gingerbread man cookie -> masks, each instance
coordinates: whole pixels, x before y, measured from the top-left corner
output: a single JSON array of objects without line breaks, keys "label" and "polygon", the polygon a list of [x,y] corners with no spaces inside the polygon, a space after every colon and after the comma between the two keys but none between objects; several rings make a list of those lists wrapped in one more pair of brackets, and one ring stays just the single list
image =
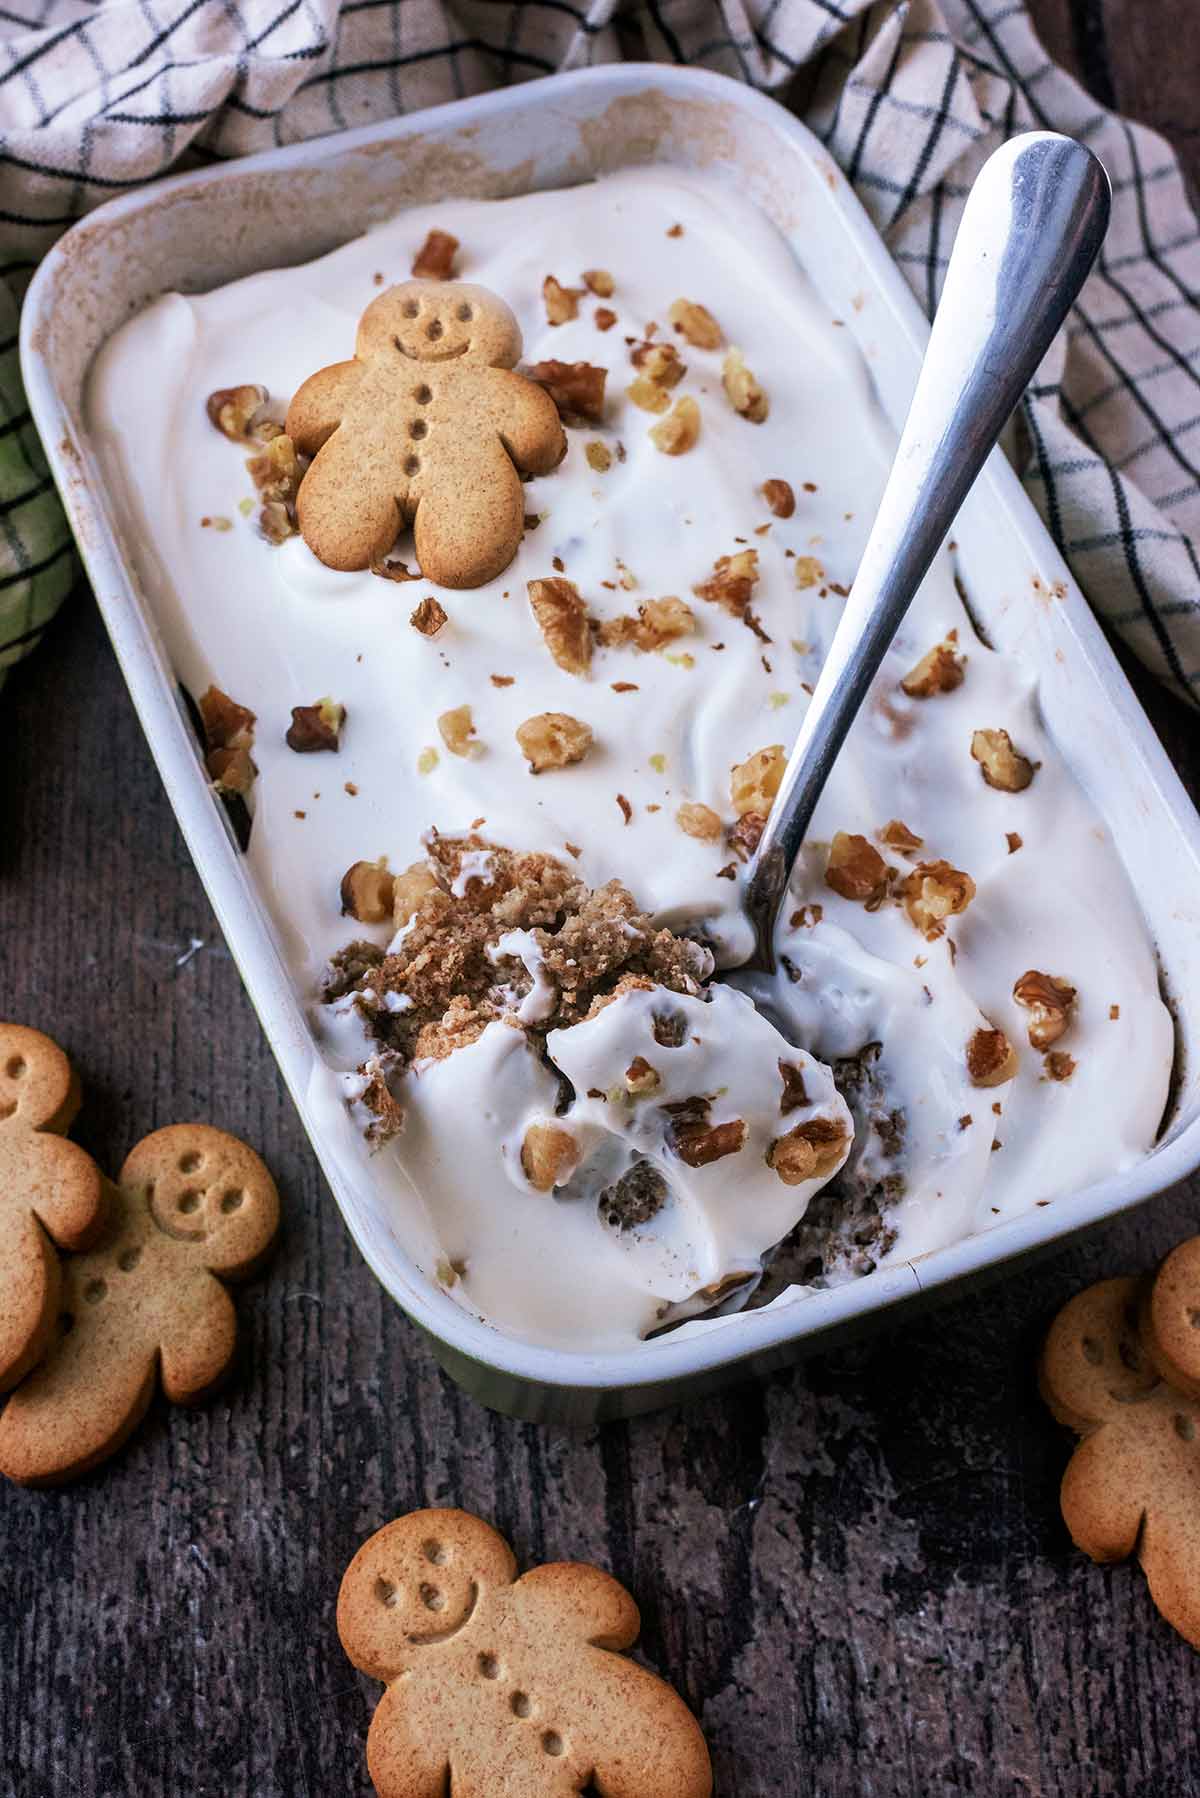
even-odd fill
[{"label": "gingerbread man cookie", "polygon": [[81,1104],[79,1086],[66,1055],[51,1039],[34,1029],[12,1024],[0,1024],[0,1393],[14,1386],[44,1356],[51,1342],[60,1306],[61,1274],[56,1248],[79,1250],[89,1245],[103,1227],[106,1185],[100,1170],[84,1150],[64,1137]]},{"label": "gingerbread man cookie", "polygon": [[520,476],[550,473],[565,453],[566,442],[554,402],[542,388],[513,371],[523,349],[518,324],[506,304],[482,287],[449,282],[410,281],[389,289],[373,301],[360,319],[354,359],[319,370],[300,387],[287,411],[286,430],[299,452],[315,457],[300,486],[296,508],[300,531],[317,558],[337,570],[360,570],[383,561],[402,528],[411,524],[423,577],[450,588],[480,587],[509,564],[521,540],[525,507]]},{"label": "gingerbread man cookie", "polygon": [[1083,1437],[1064,1475],[1061,1492],[1062,1513],[1074,1542],[1097,1562],[1117,1562],[1137,1553],[1159,1612],[1191,1643],[1200,1649],[1200,1236],[1173,1250],[1154,1278],[1117,1278],[1093,1285],[1068,1303],[1055,1319],[1045,1343],[1040,1370],[1040,1391],[1056,1418]]},{"label": "gingerbread man cookie", "polygon": [[0,1415],[0,1473],[23,1484],[48,1485],[74,1478],[115,1452],[141,1420],[160,1377],[168,1400],[183,1404],[199,1401],[221,1380],[234,1354],[236,1322],[232,1300],[222,1281],[244,1278],[254,1271],[271,1245],[279,1219],[276,1185],[258,1156],[236,1138],[204,1124],[166,1126],[147,1137],[127,1156],[102,1239],[91,1252],[67,1260],[63,1267],[61,1334],[42,1364],[19,1386]]},{"label": "gingerbread man cookie", "polygon": [[343,1646],[355,1667],[388,1685],[369,1730],[366,1761],[380,1798],[565,1798],[589,1788],[607,1798],[709,1798],[711,1765],[699,1726],[672,1688],[621,1653],[634,1644],[641,1624],[635,1602],[615,1579],[589,1564],[543,1564],[518,1579],[511,1549],[491,1526],[461,1510],[433,1509],[411,1513],[383,1527],[361,1547],[342,1579],[336,1621]]}]

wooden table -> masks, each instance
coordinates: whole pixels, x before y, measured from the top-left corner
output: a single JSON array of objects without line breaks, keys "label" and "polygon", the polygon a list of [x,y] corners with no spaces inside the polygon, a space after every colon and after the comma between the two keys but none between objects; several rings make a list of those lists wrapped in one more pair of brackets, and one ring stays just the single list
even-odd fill
[{"label": "wooden table", "polygon": [[[184,1116],[211,1117],[259,1145],[287,1202],[282,1248],[269,1274],[240,1298],[245,1348],[229,1393],[194,1415],[159,1407],[118,1462],[65,1494],[0,1493],[0,1791],[8,1798],[335,1798],[368,1791],[361,1746],[378,1689],[348,1668],[332,1626],[338,1578],[358,1543],[386,1518],[421,1503],[477,1507],[511,1537],[522,1561],[594,1557],[631,1586],[643,1610],[645,1656],[675,1681],[704,1721],[723,1798],[1046,1794],[1046,1798],[1186,1798],[1200,1792],[1200,1659],[1157,1618],[1137,1569],[1098,1570],[1070,1547],[1055,1502],[1068,1444],[1039,1403],[1031,1369],[1052,1311],[1085,1281],[1145,1264],[1198,1225],[1200,1186],[1195,1180],[1007,1284],[795,1371],[685,1409],[572,1438],[510,1423],[461,1398],[357,1256],[318,1172],[180,839],[93,606],[80,595],[0,703],[0,989],[5,1014],[59,1033],[87,1083],[78,1137],[110,1169],[144,1131]],[[1197,172],[1196,81],[1179,78],[1198,41],[1195,0],[1040,1],[1047,37],[1068,58],[1081,52],[1092,85],[1179,132]],[[1142,679],[1143,697],[1184,772],[1200,785],[1195,719]]]}]

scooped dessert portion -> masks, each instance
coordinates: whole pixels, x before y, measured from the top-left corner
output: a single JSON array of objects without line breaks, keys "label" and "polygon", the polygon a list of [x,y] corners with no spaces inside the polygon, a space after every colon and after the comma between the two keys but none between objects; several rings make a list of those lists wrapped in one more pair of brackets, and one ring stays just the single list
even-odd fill
[{"label": "scooped dessert portion", "polygon": [[[458,840],[429,835],[427,859],[391,879],[396,934],[387,948],[356,940],[334,958],[327,998],[338,1016],[361,1019],[377,1048],[359,1071],[343,1079],[371,1142],[401,1141],[406,1165],[421,1191],[438,1192],[443,1281],[470,1272],[480,1302],[519,1303],[531,1327],[552,1332],[568,1319],[594,1334],[618,1327],[638,1335],[739,1294],[758,1281],[762,1257],[801,1217],[810,1198],[847,1159],[853,1128],[829,1070],[792,1044],[740,992],[710,982],[714,961],[705,947],[655,925],[617,881],[591,891],[576,873],[542,853],[518,855],[473,835]],[[547,1236],[553,1235],[554,1280],[546,1281]]]},{"label": "scooped dessert portion", "polygon": [[1051,576],[1002,589],[965,513],[924,583],[825,789],[780,919],[774,977],[739,971],[753,945],[743,906],[745,875],[857,569],[895,444],[873,389],[873,295],[833,315],[801,220],[786,239],[718,176],[652,167],[560,192],[419,206],[309,265],[261,273],[202,295],[164,295],[113,335],[90,378],[89,415],[129,551],[182,684],[197,700],[205,776],[235,822],[246,866],[312,1029],[308,1112],[353,1187],[443,1295],[505,1332],[565,1351],[625,1350],[669,1327],[903,1263],[1073,1192],[1145,1156],[1164,1116],[1174,1047],[1151,940],[1096,795],[1083,792],[1039,681],[1037,620],[1068,597]]}]

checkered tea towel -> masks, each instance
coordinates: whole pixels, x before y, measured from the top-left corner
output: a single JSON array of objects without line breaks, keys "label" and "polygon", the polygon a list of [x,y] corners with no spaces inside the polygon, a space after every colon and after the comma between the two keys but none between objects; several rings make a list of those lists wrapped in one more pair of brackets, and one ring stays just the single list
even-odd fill
[{"label": "checkered tea towel", "polygon": [[[0,271],[18,292],[41,254],[79,213],[199,155],[228,157],[384,118],[513,81],[623,57],[702,65],[777,93],[812,126],[844,168],[925,307],[932,313],[967,189],[986,157],[1009,133],[1050,126],[1084,140],[1103,158],[1114,184],[1114,214],[1104,254],[1025,402],[1021,475],[1093,606],[1157,674],[1195,704],[1200,695],[1200,238],[1174,157],[1156,134],[1104,111],[1044,55],[1020,0],[4,0],[0,7]],[[72,552],[22,405],[13,351],[13,305],[0,301],[0,666],[28,649],[52,614],[71,576]]]}]

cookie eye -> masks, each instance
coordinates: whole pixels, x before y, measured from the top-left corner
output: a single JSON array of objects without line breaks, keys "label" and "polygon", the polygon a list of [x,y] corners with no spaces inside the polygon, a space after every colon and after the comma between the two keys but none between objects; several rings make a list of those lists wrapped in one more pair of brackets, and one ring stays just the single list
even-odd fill
[{"label": "cookie eye", "polygon": [[402,310],[405,317],[410,318],[414,318],[418,315],[419,309],[419,302],[414,299],[410,299],[404,303]]},{"label": "cookie eye", "polygon": [[427,324],[425,333],[428,339],[433,340],[440,339],[443,334],[443,327],[440,321],[435,318]]},{"label": "cookie eye", "polygon": [[178,1211],[189,1216],[199,1208],[201,1194],[194,1189],[188,1189],[181,1194],[177,1203]]},{"label": "cookie eye", "polygon": [[178,1162],[179,1171],[186,1174],[194,1172],[201,1166],[202,1158],[200,1154],[194,1151],[185,1153]]},{"label": "cookie eye", "polygon": [[223,1214],[228,1215],[238,1210],[244,1202],[245,1194],[241,1189],[230,1189],[223,1194],[220,1203],[220,1209]]},{"label": "cookie eye", "polygon": [[25,1074],[27,1065],[23,1057],[19,1055],[12,1055],[5,1065],[5,1072],[8,1077],[14,1080],[19,1079]]},{"label": "cookie eye", "polygon": [[376,1579],[374,1589],[376,1600],[381,1604],[390,1608],[397,1604],[397,1586],[392,1582],[382,1576]]},{"label": "cookie eye", "polygon": [[463,322],[469,322],[473,316],[473,311],[470,305],[464,302],[457,309],[456,315],[459,320]]},{"label": "cookie eye", "polygon": [[84,1290],[84,1300],[91,1304],[99,1303],[106,1295],[107,1289],[105,1281],[99,1278],[95,1278],[88,1282]]}]

